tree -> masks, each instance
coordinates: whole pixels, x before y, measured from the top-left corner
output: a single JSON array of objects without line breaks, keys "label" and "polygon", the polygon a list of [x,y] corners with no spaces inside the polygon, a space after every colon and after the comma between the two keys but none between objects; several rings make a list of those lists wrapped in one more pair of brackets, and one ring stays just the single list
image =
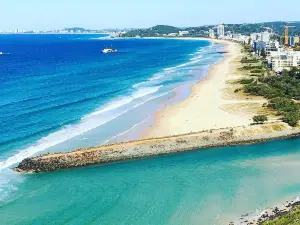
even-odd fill
[{"label": "tree", "polygon": [[283,121],[287,123],[291,126],[295,127],[297,126],[300,119],[299,112],[287,112],[289,113],[285,113],[283,119]]},{"label": "tree", "polygon": [[258,124],[262,124],[267,121],[268,121],[268,120],[267,116],[263,115],[256,115],[258,116],[254,116],[253,119],[254,123]]}]

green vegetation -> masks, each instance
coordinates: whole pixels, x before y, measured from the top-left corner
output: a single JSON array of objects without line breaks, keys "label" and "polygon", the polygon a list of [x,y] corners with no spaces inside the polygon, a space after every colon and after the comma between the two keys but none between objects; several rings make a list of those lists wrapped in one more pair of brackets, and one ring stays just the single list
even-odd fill
[{"label": "green vegetation", "polygon": [[239,81],[239,83],[244,84],[250,84],[254,82],[254,79],[252,78],[248,79],[243,79]]},{"label": "green vegetation", "polygon": [[[289,34],[294,36],[296,35],[300,35],[300,22],[268,22],[266,23],[244,24],[224,24],[226,31],[230,31],[233,33],[239,33],[245,35],[250,35],[251,33],[262,32],[268,29],[272,29],[276,33],[281,36],[274,36],[273,39],[279,39],[284,33],[285,27],[286,25],[295,26],[289,30]],[[139,36],[143,37],[158,36],[162,36],[163,34],[176,33],[180,30],[190,31],[188,36],[197,37],[208,37],[209,29],[215,29],[217,25],[208,25],[196,27],[178,28],[170,26],[163,25],[159,25],[148,29],[137,29],[130,31],[123,35],[125,37],[134,37]]]},{"label": "green vegetation", "polygon": [[253,63],[257,63],[260,61],[258,59],[254,58],[243,57],[241,60],[241,63],[249,63],[247,64]]},{"label": "green vegetation", "polygon": [[146,37],[163,36],[164,34],[166,35],[172,33],[177,33],[181,30],[180,29],[172,26],[162,25],[158,25],[147,29],[139,29],[130,31],[124,34],[123,37],[137,37],[135,36]]},{"label": "green vegetation", "polygon": [[285,71],[282,75],[264,76],[258,77],[257,82],[250,82],[248,83],[242,80],[241,83],[245,83],[244,90],[245,92],[254,95],[259,96],[263,96],[269,100],[268,107],[273,109],[277,111],[277,115],[282,116],[282,120],[292,126],[297,126],[297,124],[300,119],[300,105],[298,102],[300,99],[300,69],[294,68],[289,71]]},{"label": "green vegetation", "polygon": [[250,71],[253,75],[253,73],[257,74],[258,73],[262,73],[262,69],[255,69]]},{"label": "green vegetation", "polygon": [[248,71],[250,76],[262,76],[266,74],[271,74],[271,71],[269,67],[265,62],[260,59],[260,60],[256,58],[247,57],[243,58],[242,57],[241,63],[246,64],[248,64],[238,69],[242,71]]},{"label": "green vegetation", "polygon": [[[294,68],[289,71],[284,71],[283,75],[270,75],[271,71],[268,65],[263,61],[251,56],[242,58],[241,63],[247,64],[238,69],[242,71],[247,71],[251,74],[248,74],[256,78],[245,79],[241,79],[239,83],[244,85],[243,92],[258,96],[262,96],[269,100],[269,103],[264,106],[268,106],[267,107],[276,111],[278,116],[281,116],[282,121],[287,123],[292,126],[297,126],[300,119],[300,69]],[[261,118],[263,117],[259,116],[253,117],[254,123],[258,123]],[[246,53],[249,49],[249,45],[244,44],[244,50]],[[236,89],[235,92],[239,92],[241,90]]]},{"label": "green vegetation", "polygon": [[265,28],[270,28],[276,33],[283,34],[286,25],[295,26],[295,28],[290,29],[289,33],[291,34],[289,35],[299,35],[300,33],[300,22],[284,22],[278,21],[280,22],[269,22],[250,24],[229,24],[225,25],[225,29],[230,30],[231,30],[235,33],[239,33],[243,34],[248,35],[252,33],[261,32],[265,30],[267,29]]},{"label": "green vegetation", "polygon": [[254,50],[253,46],[249,44],[245,44],[243,45],[244,49],[243,47],[242,52],[248,53],[250,55]]},{"label": "green vegetation", "polygon": [[239,69],[241,70],[255,70],[253,69],[261,70],[262,69],[262,65],[249,65],[245,66],[243,66],[243,67]]},{"label": "green vegetation", "polygon": [[292,210],[289,212],[281,216],[279,216],[269,221],[263,222],[262,225],[299,225],[300,223],[300,206],[298,205],[296,206],[294,206]]},{"label": "green vegetation", "polygon": [[295,51],[300,51],[300,43],[296,43],[293,49]]},{"label": "green vegetation", "polygon": [[263,115],[256,115],[258,116],[254,116],[253,119],[254,123],[258,124],[262,124],[267,121],[268,121],[268,120],[267,116]]}]

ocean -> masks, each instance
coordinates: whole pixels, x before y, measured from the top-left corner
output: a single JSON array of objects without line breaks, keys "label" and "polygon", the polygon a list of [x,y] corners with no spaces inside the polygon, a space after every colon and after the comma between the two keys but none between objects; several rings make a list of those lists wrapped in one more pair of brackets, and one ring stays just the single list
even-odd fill
[{"label": "ocean", "polygon": [[[153,122],[153,114],[164,107],[182,100],[190,94],[189,87],[205,77],[210,67],[224,58],[219,52],[224,50],[224,46],[203,40],[159,39],[107,39],[105,35],[0,35],[0,63],[0,218],[1,224],[193,224],[220,224],[238,217],[242,213],[264,208],[276,200],[298,195],[299,185],[296,172],[300,166],[297,160],[300,156],[299,139],[295,139],[250,146],[222,148],[190,152],[120,163],[48,173],[24,175],[13,172],[11,168],[26,157],[48,152],[60,152],[104,144],[137,139]],[[115,54],[101,54],[101,49],[112,46],[120,51]]]},{"label": "ocean", "polygon": [[[83,148],[121,140],[129,140],[138,138],[137,134],[144,130],[138,125],[149,123],[154,112],[168,104],[173,103],[188,95],[188,86],[204,78],[209,66],[222,58],[220,54],[216,53],[216,49],[222,49],[221,45],[212,45],[206,41],[147,39],[123,39],[109,40],[97,35],[1,35],[0,40],[0,50],[6,54],[0,56],[0,83],[1,87],[0,118],[1,129],[0,144],[0,170],[13,165],[26,157],[43,152],[67,151],[78,148]],[[106,46],[120,49],[118,54],[102,54],[101,50]],[[175,90],[182,93],[175,97]],[[139,132],[129,132],[134,130],[140,128]]]}]

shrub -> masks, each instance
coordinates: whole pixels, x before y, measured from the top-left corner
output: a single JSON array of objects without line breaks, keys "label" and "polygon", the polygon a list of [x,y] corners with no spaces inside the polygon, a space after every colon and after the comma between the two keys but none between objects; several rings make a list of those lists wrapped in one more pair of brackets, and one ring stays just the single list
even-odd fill
[{"label": "shrub", "polygon": [[[263,96],[269,100],[268,108],[269,107],[277,111],[276,115],[282,116],[282,120],[292,126],[297,126],[298,122],[300,119],[300,104],[294,100],[300,100],[300,68],[293,68],[289,71],[283,71],[283,75],[277,75],[265,77],[259,77],[256,82],[250,82],[250,79],[243,79],[240,83],[244,84],[244,92],[253,95],[259,96]],[[260,69],[256,66],[247,65],[242,68],[245,69],[250,69],[251,67],[251,72],[260,72],[262,71],[261,67]],[[260,122],[257,117],[255,122]]]},{"label": "shrub", "polygon": [[252,78],[250,79],[241,79],[239,82],[239,83],[244,84],[250,84],[254,82],[254,79]]},{"label": "shrub", "polygon": [[245,57],[241,59],[241,63],[256,63],[260,60],[257,59],[249,58]]},{"label": "shrub", "polygon": [[285,122],[289,124],[289,125],[295,127],[297,126],[300,119],[300,117],[299,112],[287,112],[289,113],[284,113],[284,115],[282,119],[284,123]]},{"label": "shrub", "polygon": [[254,69],[249,72],[253,73],[261,73],[263,71],[260,69]]},{"label": "shrub", "polygon": [[292,100],[286,98],[278,97],[271,100],[270,99],[269,107],[270,107],[280,112],[280,113],[289,112],[299,112],[300,108],[300,105],[296,103]]},{"label": "shrub", "polygon": [[258,116],[254,116],[253,119],[254,123],[261,124],[262,124],[267,121],[268,121],[268,120],[267,116],[263,115],[256,115]]}]

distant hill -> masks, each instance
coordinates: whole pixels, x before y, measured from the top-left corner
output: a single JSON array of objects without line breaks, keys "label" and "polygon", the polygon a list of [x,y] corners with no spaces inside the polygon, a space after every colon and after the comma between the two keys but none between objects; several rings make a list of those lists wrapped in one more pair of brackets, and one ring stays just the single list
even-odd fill
[{"label": "distant hill", "polygon": [[[232,33],[238,33],[248,35],[252,33],[261,32],[268,30],[272,30],[275,33],[279,35],[284,35],[285,26],[287,25],[292,26],[296,26],[289,29],[289,35],[300,35],[300,22],[288,22],[280,21],[278,22],[268,22],[248,24],[223,24],[226,32],[230,31]],[[125,37],[134,37],[138,36],[145,37],[151,37],[167,35],[171,33],[177,33],[181,30],[189,31],[189,36],[196,36],[207,37],[209,29],[216,29],[216,25],[210,25],[195,27],[190,27],[182,29],[176,27],[165,25],[158,25],[151,28],[145,29],[135,29],[130,31],[123,35]]]},{"label": "distant hill", "polygon": [[123,35],[125,37],[137,37],[135,36],[148,37],[161,36],[165,34],[176,33],[177,33],[181,30],[180,29],[172,26],[164,25],[159,25],[146,29],[140,29],[132,30]]},{"label": "distant hill", "polygon": [[271,30],[271,29],[277,34],[283,35],[284,34],[285,26],[294,26],[296,27],[292,28],[289,29],[289,33],[292,35],[300,35],[300,22],[267,22],[263,23],[245,24],[227,24],[226,27],[228,30],[232,30],[236,33],[248,34],[258,32],[262,32],[268,29]]}]

